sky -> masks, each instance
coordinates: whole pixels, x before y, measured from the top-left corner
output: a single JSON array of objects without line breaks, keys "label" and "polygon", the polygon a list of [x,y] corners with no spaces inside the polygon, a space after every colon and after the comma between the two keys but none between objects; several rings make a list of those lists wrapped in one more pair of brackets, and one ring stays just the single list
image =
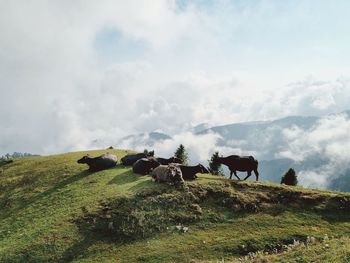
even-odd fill
[{"label": "sky", "polygon": [[93,140],[115,141],[126,135],[143,132],[160,131],[185,140],[188,130],[199,123],[208,123],[212,125],[259,120],[268,120],[293,115],[324,115],[349,109],[350,93],[350,19],[349,15],[350,2],[346,0],[322,1],[287,1],[200,0],[196,1],[180,0],[78,1],[10,0],[0,0],[0,154],[16,151],[48,154],[92,148]]}]

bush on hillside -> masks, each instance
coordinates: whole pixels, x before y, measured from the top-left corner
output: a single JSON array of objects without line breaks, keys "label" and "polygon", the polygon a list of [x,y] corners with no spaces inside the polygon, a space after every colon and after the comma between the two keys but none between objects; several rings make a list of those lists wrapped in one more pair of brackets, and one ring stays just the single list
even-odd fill
[{"label": "bush on hillside", "polygon": [[281,180],[281,184],[291,185],[292,186],[296,186],[298,184],[298,180],[295,172],[294,169],[290,168],[285,175],[282,176]]}]

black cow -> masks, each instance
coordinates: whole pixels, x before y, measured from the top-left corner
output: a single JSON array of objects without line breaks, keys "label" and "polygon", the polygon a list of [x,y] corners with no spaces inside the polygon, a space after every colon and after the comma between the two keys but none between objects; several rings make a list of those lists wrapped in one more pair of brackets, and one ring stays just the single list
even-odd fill
[{"label": "black cow", "polygon": [[137,161],[140,159],[144,158],[151,157],[154,155],[154,151],[152,151],[146,154],[146,153],[129,154],[125,156],[122,158],[121,159],[122,164],[126,166],[131,166]]},{"label": "black cow", "polygon": [[12,159],[8,160],[0,159],[0,166],[2,166],[13,162],[13,160]]},{"label": "black cow", "polygon": [[82,164],[87,164],[89,167],[89,171],[98,171],[110,168],[116,166],[117,162],[117,156],[112,154],[103,154],[103,155],[96,157],[92,158],[87,155],[86,155],[77,161],[77,163]]},{"label": "black cow", "polygon": [[258,167],[258,161],[252,156],[246,156],[230,155],[232,156],[224,157],[218,157],[214,162],[226,165],[229,168],[230,172],[230,179],[232,179],[232,174],[233,174],[239,179],[237,180],[241,180],[237,175],[236,171],[247,172],[247,176],[242,180],[245,180],[251,176],[253,170],[256,176],[256,180],[257,182],[259,178]]},{"label": "black cow", "polygon": [[181,170],[183,177],[184,180],[194,180],[199,177],[196,176],[197,173],[209,173],[209,171],[201,164],[197,164],[199,165],[193,166],[177,165]]},{"label": "black cow", "polygon": [[158,157],[156,158],[158,162],[162,165],[167,165],[171,163],[177,163],[181,164],[182,163],[181,159],[180,159],[176,157],[164,158]]},{"label": "black cow", "polygon": [[138,174],[145,175],[149,174],[152,170],[160,165],[160,163],[154,157],[151,157],[147,158],[143,158],[136,161],[133,165],[133,172]]}]

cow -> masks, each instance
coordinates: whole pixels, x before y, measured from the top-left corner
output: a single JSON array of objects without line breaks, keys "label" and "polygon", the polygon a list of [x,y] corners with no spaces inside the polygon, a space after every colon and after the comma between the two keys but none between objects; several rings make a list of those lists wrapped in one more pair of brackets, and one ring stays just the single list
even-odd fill
[{"label": "cow", "polygon": [[252,156],[246,156],[230,155],[232,156],[223,157],[219,157],[214,160],[214,162],[225,165],[229,168],[230,172],[230,179],[232,179],[232,174],[234,174],[237,179],[241,180],[237,175],[236,171],[247,172],[247,176],[242,180],[245,180],[251,176],[252,171],[254,171],[256,177],[256,181],[258,181],[259,177],[258,168],[258,161]]},{"label": "cow", "polygon": [[126,166],[131,166],[137,161],[140,159],[144,158],[151,157],[154,155],[154,151],[150,151],[152,152],[145,153],[129,154],[125,156],[122,158],[121,159],[122,164]]},{"label": "cow", "polygon": [[155,168],[151,173],[152,178],[156,181],[154,182],[163,183],[173,184],[175,185],[182,184],[184,183],[184,179],[183,179],[181,170],[178,166],[171,164],[169,165],[161,165]]},{"label": "cow", "polygon": [[164,158],[158,157],[156,158],[158,162],[162,165],[167,165],[171,163],[177,163],[181,164],[182,163],[181,159],[178,158],[173,156],[174,157],[171,157],[167,159],[168,158]]},{"label": "cow", "polygon": [[150,157],[148,158],[144,158],[140,159],[133,164],[133,172],[138,174],[145,175],[149,174],[152,170],[160,165],[160,163],[154,157]]},{"label": "cow", "polygon": [[0,166],[1,166],[12,163],[14,161],[12,159],[8,160],[0,158]]},{"label": "cow", "polygon": [[77,161],[77,163],[82,164],[87,164],[89,167],[89,171],[98,171],[110,168],[116,166],[117,162],[117,156],[112,154],[107,153],[100,156],[96,157],[93,158],[88,155],[83,156],[82,158]]},{"label": "cow", "polygon": [[194,180],[199,177],[196,176],[197,173],[209,173],[208,169],[207,169],[201,164],[199,164],[195,166],[187,166],[179,164],[174,164],[176,165],[180,168],[183,176],[184,181],[185,180]]}]

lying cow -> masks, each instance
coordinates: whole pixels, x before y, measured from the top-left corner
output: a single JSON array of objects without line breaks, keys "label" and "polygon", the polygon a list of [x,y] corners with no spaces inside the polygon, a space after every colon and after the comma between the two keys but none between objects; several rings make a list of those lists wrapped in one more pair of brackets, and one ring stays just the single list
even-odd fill
[{"label": "lying cow", "polygon": [[158,162],[162,165],[167,165],[171,163],[177,163],[181,164],[182,163],[181,159],[180,159],[176,157],[164,158],[158,157],[156,158]]},{"label": "lying cow", "polygon": [[149,174],[152,170],[159,166],[160,164],[154,157],[150,157],[148,158],[144,158],[140,159],[133,164],[133,172],[138,174],[145,175]]},{"label": "lying cow", "polygon": [[92,158],[87,155],[78,160],[77,163],[82,164],[87,164],[89,167],[89,171],[98,171],[110,168],[116,166],[117,162],[117,156],[112,154],[103,154],[103,155],[96,157]]},{"label": "lying cow", "polygon": [[6,160],[0,159],[0,166],[2,166],[13,162],[13,160],[12,159],[8,160]]},{"label": "lying cow", "polygon": [[154,155],[154,151],[150,151],[152,152],[146,153],[129,154],[120,159],[122,163],[122,164],[126,166],[131,166],[137,161],[140,159],[144,158],[151,157]]},{"label": "lying cow", "polygon": [[214,161],[217,163],[223,164],[227,166],[229,168],[230,172],[230,179],[232,179],[232,174],[234,174],[237,179],[241,180],[237,175],[236,171],[247,172],[247,176],[242,180],[245,180],[251,176],[252,171],[254,171],[256,177],[256,181],[258,181],[259,177],[258,168],[258,161],[252,156],[246,156],[230,155],[232,156],[224,157],[219,157]]},{"label": "lying cow", "polygon": [[178,166],[170,164],[171,165],[161,165],[155,168],[151,173],[152,176],[155,180],[155,182],[162,183],[166,183],[173,184],[175,185],[184,183],[181,170]]},{"label": "lying cow", "polygon": [[177,165],[181,170],[183,177],[184,180],[194,180],[199,177],[196,176],[197,172],[198,173],[208,174],[210,172],[201,164],[197,164],[199,165],[193,166]]}]

